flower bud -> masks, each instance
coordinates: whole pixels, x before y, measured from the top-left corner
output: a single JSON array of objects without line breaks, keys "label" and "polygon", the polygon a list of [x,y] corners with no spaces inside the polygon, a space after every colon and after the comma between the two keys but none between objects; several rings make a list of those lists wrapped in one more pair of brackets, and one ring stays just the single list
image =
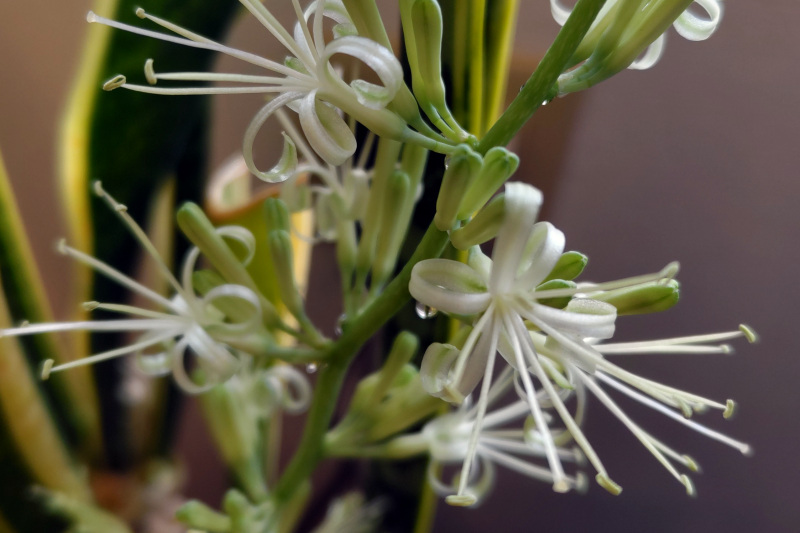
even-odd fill
[{"label": "flower bud", "polygon": [[602,292],[592,296],[592,298],[608,303],[616,307],[618,315],[630,315],[651,313],[663,311],[671,308],[678,302],[680,295],[680,283],[676,280],[670,280],[664,284],[654,282]]},{"label": "flower bud", "polygon": [[519,164],[519,159],[516,155],[501,147],[495,147],[488,151],[483,160],[483,165],[480,171],[468,189],[458,211],[458,219],[468,218],[485,204],[516,170]]},{"label": "flower bud", "polygon": [[437,200],[434,222],[439,230],[444,231],[450,230],[456,222],[460,204],[466,192],[481,168],[482,162],[481,157],[467,146],[463,144],[448,160],[448,165],[445,171]]}]

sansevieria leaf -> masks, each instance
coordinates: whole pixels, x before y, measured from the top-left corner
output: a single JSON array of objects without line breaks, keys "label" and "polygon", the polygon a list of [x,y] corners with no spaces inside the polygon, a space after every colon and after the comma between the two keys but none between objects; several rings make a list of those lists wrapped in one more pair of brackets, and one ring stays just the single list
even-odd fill
[{"label": "sansevieria leaf", "polygon": [[[160,184],[170,176],[176,179],[175,202],[197,198],[203,186],[208,103],[205,97],[174,98],[123,91],[102,92],[103,81],[123,73],[136,80],[136,72],[145,80],[143,68],[147,59],[153,59],[165,70],[208,70],[213,56],[209,53],[95,25],[88,26],[83,59],[62,124],[60,143],[60,171],[61,193],[68,219],[71,244],[131,275],[138,263],[139,249],[111,212],[91,195],[91,181],[101,179],[106,189],[125,205],[136,220],[143,220]],[[220,38],[239,3],[225,0],[212,0],[188,3],[175,0],[96,0],[92,9],[99,15],[137,26],[149,25],[134,14],[139,7],[213,39]],[[133,459],[127,432],[127,406],[122,405],[117,394],[120,373],[113,364],[104,364],[96,369],[101,400],[103,425],[109,463],[113,468],[126,468]],[[120,288],[104,279],[94,278],[83,269],[76,280],[76,297],[82,300],[125,301]],[[93,337],[91,349],[85,337],[76,342],[75,351],[81,356],[114,346],[120,340],[111,335]]]}]

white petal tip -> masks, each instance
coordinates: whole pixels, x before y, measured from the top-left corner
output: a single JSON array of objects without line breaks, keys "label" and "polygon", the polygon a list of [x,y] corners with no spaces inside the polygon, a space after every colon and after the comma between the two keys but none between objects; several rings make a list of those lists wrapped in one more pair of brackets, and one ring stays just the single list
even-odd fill
[{"label": "white petal tip", "polygon": [[447,496],[445,500],[447,504],[452,505],[450,506],[466,507],[474,505],[477,501],[477,498],[475,496],[467,494],[458,494],[454,495]]},{"label": "white petal tip", "polygon": [[622,491],[622,487],[609,478],[606,474],[597,474],[595,478],[597,483],[606,490],[613,495],[619,495]]},{"label": "white petal tip", "polygon": [[41,377],[42,380],[48,380],[53,367],[55,361],[52,359],[48,359],[44,361],[42,366]]},{"label": "white petal tip", "polygon": [[726,400],[726,407],[723,413],[723,417],[726,419],[730,419],[735,415],[737,404],[731,399]]},{"label": "white petal tip", "polygon": [[741,332],[750,343],[755,343],[759,341],[759,337],[757,333],[753,329],[747,325],[742,324],[738,327]]}]

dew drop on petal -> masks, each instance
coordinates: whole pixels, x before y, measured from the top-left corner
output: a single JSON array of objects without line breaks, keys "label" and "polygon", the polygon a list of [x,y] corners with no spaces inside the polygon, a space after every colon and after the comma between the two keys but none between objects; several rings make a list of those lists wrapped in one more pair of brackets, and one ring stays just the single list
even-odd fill
[{"label": "dew drop on petal", "polygon": [[310,363],[306,365],[306,372],[309,374],[313,374],[317,372],[318,368],[318,367],[317,363]]},{"label": "dew drop on petal", "polygon": [[434,308],[424,304],[420,302],[417,302],[415,307],[416,313],[420,319],[429,319],[434,317],[438,314],[438,310]]}]

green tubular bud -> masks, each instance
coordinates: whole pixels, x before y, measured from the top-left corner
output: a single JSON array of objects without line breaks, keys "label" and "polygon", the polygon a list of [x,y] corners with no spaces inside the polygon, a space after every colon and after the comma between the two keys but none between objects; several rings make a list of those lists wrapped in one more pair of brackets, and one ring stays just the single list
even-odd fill
[{"label": "green tubular bud", "polygon": [[519,163],[519,159],[516,155],[501,147],[494,147],[484,156],[483,165],[477,177],[472,183],[465,196],[459,209],[458,219],[466,219],[483,206],[508,179],[517,170]]},{"label": "green tubular bud", "polygon": [[408,199],[413,192],[411,188],[411,181],[409,175],[405,172],[398,170],[393,173],[389,180],[386,190],[386,195],[382,204],[384,209],[381,215],[381,223],[379,233],[381,239],[378,240],[373,268],[373,282],[387,280],[394,268],[396,259],[395,250],[399,249],[400,244],[405,235],[407,225],[397,222],[404,219],[404,208]]},{"label": "green tubular bud", "polygon": [[579,276],[585,268],[588,262],[588,257],[580,252],[570,251],[562,254],[555,266],[549,275],[545,278],[544,282],[556,279],[561,280],[572,280]]},{"label": "green tubular bud", "polygon": [[[383,366],[379,372],[379,379],[376,387],[376,391],[386,391],[399,380],[406,382],[409,376],[403,376],[403,372],[407,373],[407,365],[411,360],[417,351],[419,344],[418,338],[413,334],[407,331],[403,331],[396,337],[389,354]],[[381,398],[375,398],[377,401]]]},{"label": "green tubular bud", "polygon": [[231,521],[229,517],[212,509],[200,501],[194,500],[190,500],[181,506],[175,513],[175,518],[180,522],[190,528],[202,530],[211,533],[228,533],[231,529]]},{"label": "green tubular bud", "polygon": [[[577,284],[571,281],[559,279],[554,279],[541,284],[535,289],[538,291],[558,289],[573,289],[577,287]],[[547,298],[536,301],[537,303],[559,309],[563,309],[568,305],[572,298],[571,296],[566,296],[564,297]]]},{"label": "green tubular bud", "polygon": [[279,230],[290,231],[291,229],[290,216],[287,204],[277,198],[269,198],[264,201],[264,213],[266,218],[267,228],[274,230]]},{"label": "green tubular bud", "polygon": [[184,234],[205,256],[226,282],[247,287],[258,295],[265,324],[274,326],[280,322],[279,316],[273,304],[264,297],[242,263],[236,256],[223,238],[217,232],[200,207],[193,203],[187,202],[180,207],[176,216],[179,227]]},{"label": "green tubular bud", "polygon": [[284,230],[271,230],[268,238],[270,251],[275,267],[275,273],[278,279],[278,287],[282,301],[286,307],[298,320],[302,320],[305,316],[303,300],[294,278],[293,251],[289,232]]},{"label": "green tubular bud", "polygon": [[666,283],[654,282],[603,292],[596,294],[591,294],[591,289],[586,290],[592,298],[608,303],[616,307],[618,316],[625,315],[645,314],[663,311],[671,308],[678,302],[680,295],[680,283],[676,280],[670,280]]},{"label": "green tubular bud", "polygon": [[466,225],[459,229],[451,232],[450,237],[451,242],[454,247],[460,250],[467,250],[473,246],[481,244],[495,237],[505,217],[505,199],[504,195],[500,195],[495,198],[487,205],[470,221]]},{"label": "green tubular bud", "polygon": [[444,231],[450,230],[455,224],[460,204],[466,192],[481,168],[482,162],[481,157],[467,146],[463,144],[449,159],[437,200],[434,222],[439,230]]},{"label": "green tubular bud", "polygon": [[350,276],[355,268],[357,252],[357,245],[356,230],[354,222],[349,220],[340,220],[337,225],[337,239],[336,246],[337,262],[343,275]]}]

